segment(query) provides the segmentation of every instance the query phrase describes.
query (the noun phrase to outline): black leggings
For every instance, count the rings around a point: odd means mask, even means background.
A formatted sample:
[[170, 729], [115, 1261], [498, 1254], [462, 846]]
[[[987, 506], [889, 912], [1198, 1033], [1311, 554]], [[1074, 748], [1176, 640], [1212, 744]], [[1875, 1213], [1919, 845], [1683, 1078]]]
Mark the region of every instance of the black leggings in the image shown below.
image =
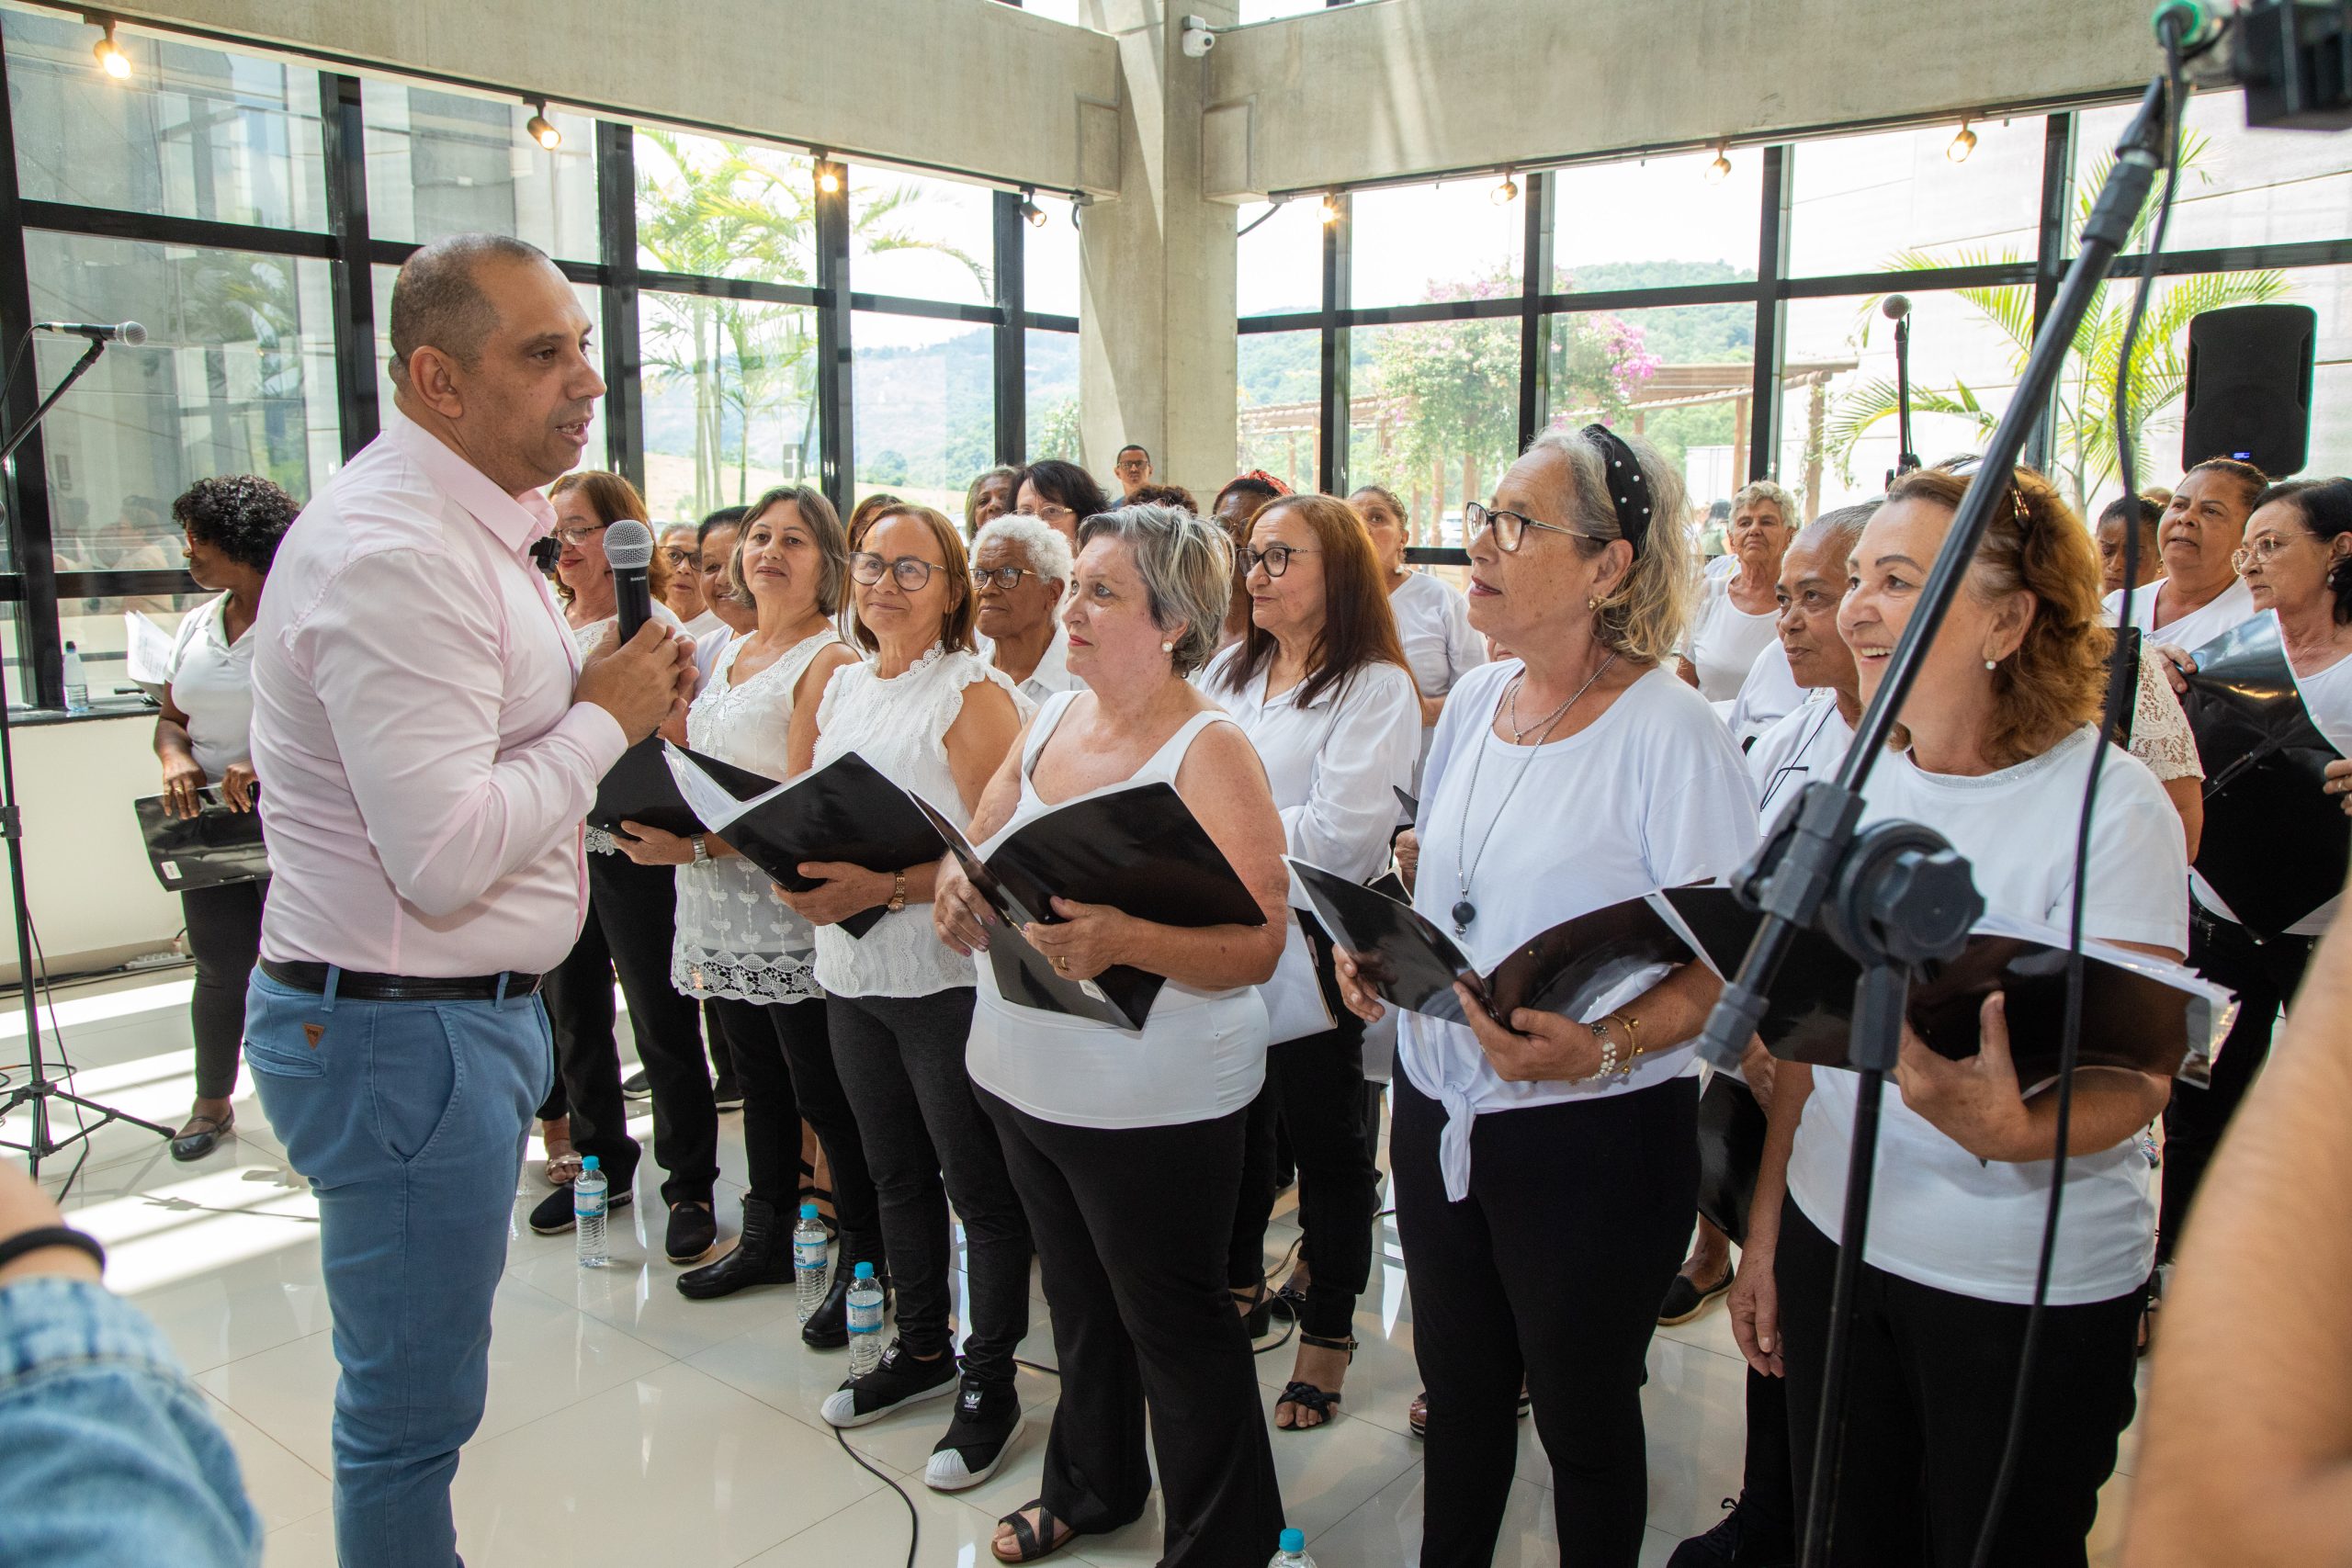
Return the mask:
[[1641, 1091], [1481, 1114], [1473, 1127], [1470, 1190], [1462, 1202], [1448, 1201], [1438, 1158], [1445, 1111], [1399, 1072], [1392, 1085], [1391, 1156], [1400, 1235], [1415, 1314], [1414, 1347], [1428, 1401], [1422, 1568], [1486, 1568], [1492, 1559], [1512, 1483], [1517, 1448], [1516, 1404], [1523, 1383], [1552, 1469], [1559, 1561], [1584, 1568], [1634, 1568], [1644, 1541], [1647, 1473], [1640, 1393], [1659, 1303], [1683, 1257], [1697, 1209], [1696, 1081], [1679, 1077]]
[[1052, 1326], [1061, 1390], [1046, 1452], [1041, 1498], [1051, 1514], [1089, 1535], [1116, 1529], [1142, 1515], [1153, 1484], [1144, 1440], [1148, 1411], [1164, 1503], [1163, 1568], [1226, 1568], [1260, 1562], [1284, 1519], [1249, 1342], [1220, 1283], [1247, 1109], [1208, 1122], [1116, 1129], [1079, 1128], [1034, 1118], [981, 1089], [978, 1097], [1000, 1133], [1010, 1170], [1038, 1243], [1045, 1286], [1053, 1302]]
[[766, 1004], [717, 998], [708, 1004], [720, 1024], [744, 1098], [743, 1133], [751, 1180], [748, 1196], [763, 1200], [782, 1213], [797, 1213], [802, 1118], [816, 1131], [831, 1168], [833, 1201], [845, 1263], [885, 1263], [876, 1194], [856, 1123], [833, 1061], [826, 1000], [817, 999]]
[[196, 972], [189, 1007], [196, 1057], [195, 1091], [197, 1099], [229, 1099], [237, 1083], [247, 983], [258, 957], [263, 914], [268, 882], [265, 879], [188, 889], [180, 894], [187, 936]]
[[[1981, 1532], [2007, 1436], [2028, 1306], [1984, 1300], [1928, 1287], [1864, 1265], [1857, 1296], [1857, 1323], [1846, 1374], [1847, 1420], [1828, 1562], [1839, 1568], [1967, 1568]], [[2135, 1337], [2144, 1290], [2103, 1302], [2046, 1308], [2020, 1454], [1990, 1560], [2003, 1568], [2084, 1568], [2100, 1488], [2115, 1468], [2118, 1438], [2134, 1414]], [[1791, 1201], [1783, 1203], [1776, 1264], [1795, 1496], [1803, 1500], [1810, 1485], [1838, 1248]]]

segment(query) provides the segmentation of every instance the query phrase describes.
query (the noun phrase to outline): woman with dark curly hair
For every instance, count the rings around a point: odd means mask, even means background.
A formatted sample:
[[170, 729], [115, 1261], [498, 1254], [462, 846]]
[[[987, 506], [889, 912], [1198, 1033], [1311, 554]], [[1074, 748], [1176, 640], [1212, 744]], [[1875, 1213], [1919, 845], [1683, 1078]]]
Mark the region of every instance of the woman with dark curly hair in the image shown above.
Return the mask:
[[[277, 547], [299, 509], [286, 492], [260, 475], [237, 475], [201, 479], [173, 503], [174, 517], [184, 530], [187, 567], [198, 586], [220, 596], [185, 615], [174, 641], [154, 737], [167, 811], [188, 818], [198, 814], [200, 790], [215, 784], [232, 810], [254, 810], [255, 779], [250, 758], [252, 646], [246, 639]], [[185, 890], [181, 895], [187, 942], [197, 970], [189, 1010], [196, 1051], [196, 1094], [189, 1116], [170, 1146], [175, 1160], [203, 1158], [232, 1128], [247, 980], [257, 957], [266, 879]]]

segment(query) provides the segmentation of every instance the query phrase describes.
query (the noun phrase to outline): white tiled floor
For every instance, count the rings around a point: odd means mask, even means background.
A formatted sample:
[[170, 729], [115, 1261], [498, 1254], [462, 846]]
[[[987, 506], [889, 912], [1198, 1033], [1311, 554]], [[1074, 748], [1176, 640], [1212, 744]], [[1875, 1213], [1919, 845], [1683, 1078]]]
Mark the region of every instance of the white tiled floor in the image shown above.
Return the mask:
[[[907, 1506], [842, 1452], [816, 1409], [842, 1374], [842, 1356], [802, 1348], [786, 1291], [689, 1303], [646, 1234], [661, 1225], [650, 1164], [637, 1204], [618, 1216], [613, 1268], [579, 1270], [569, 1237], [538, 1238], [521, 1221], [545, 1190], [535, 1163], [525, 1171], [508, 1269], [496, 1303], [489, 1407], [454, 1488], [462, 1549], [475, 1568], [523, 1563], [819, 1566], [903, 1560]], [[332, 1564], [328, 1427], [334, 1373], [311, 1202], [248, 1092], [238, 1100], [239, 1137], [206, 1161], [182, 1167], [142, 1133], [103, 1130], [67, 1204], [110, 1248], [109, 1282], [156, 1318], [184, 1358], [234, 1443], [268, 1534], [268, 1568]], [[1394, 1229], [1385, 1225], [1377, 1279], [1364, 1301], [1344, 1416], [1328, 1430], [1272, 1439], [1287, 1511], [1324, 1568], [1404, 1568], [1418, 1551], [1423, 1474], [1404, 1407], [1416, 1389], [1409, 1307]], [[1681, 1536], [1706, 1528], [1738, 1483], [1742, 1447], [1742, 1369], [1720, 1308], [1654, 1340], [1646, 1393], [1651, 1504], [1644, 1568], [1661, 1564]], [[62, 1036], [92, 1096], [175, 1124], [191, 1092], [184, 976], [61, 997]], [[989, 1484], [955, 1497], [928, 1492], [919, 1474], [944, 1421], [937, 1404], [847, 1434], [851, 1444], [910, 1494], [921, 1521], [921, 1565], [986, 1565], [994, 1518], [1034, 1497], [1057, 1386], [1050, 1375], [1022, 1372], [1031, 1427], [1014, 1461]], [[1531, 1427], [1525, 1428], [1498, 1568], [1556, 1562], [1547, 1466]], [[1147, 1566], [1157, 1560], [1160, 1522], [1156, 1506], [1127, 1530], [1083, 1540], [1058, 1562]], [[721, 1226], [731, 1233], [745, 1174], [739, 1116], [722, 1122]], [[2124, 1474], [2111, 1483], [2093, 1545], [2094, 1564], [2111, 1562]], [[1025, 1358], [1051, 1364], [1045, 1303], [1033, 1285], [1035, 1313]], [[1260, 1359], [1267, 1413], [1292, 1364], [1283, 1349]], [[21, 1018], [0, 1018], [0, 1061], [20, 1057]], [[1280, 1214], [1269, 1247], [1286, 1248], [1297, 1233]], [[72, 1164], [60, 1158], [42, 1172], [54, 1188]]]

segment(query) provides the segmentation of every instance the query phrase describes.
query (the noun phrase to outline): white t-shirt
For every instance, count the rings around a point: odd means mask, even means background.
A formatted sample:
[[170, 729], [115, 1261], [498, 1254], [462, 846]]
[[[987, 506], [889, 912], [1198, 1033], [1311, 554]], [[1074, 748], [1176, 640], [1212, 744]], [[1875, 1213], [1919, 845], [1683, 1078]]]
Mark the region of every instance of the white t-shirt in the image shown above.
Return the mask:
[[[1249, 737], [1266, 771], [1290, 855], [1358, 882], [1370, 879], [1387, 863], [1398, 807], [1394, 790], [1409, 787], [1419, 739], [1419, 707], [1412, 676], [1399, 666], [1373, 662], [1319, 693], [1309, 707], [1298, 705], [1306, 682], [1269, 701], [1264, 670], [1237, 692], [1224, 679], [1245, 644], [1237, 644], [1214, 660], [1197, 688], [1226, 709]], [[1263, 987], [1276, 1043], [1331, 1028], [1302, 929], [1293, 916], [1277, 975]], [[1293, 909], [1311, 909], [1311, 903], [1294, 879], [1289, 903]]]
[[249, 635], [229, 643], [225, 630], [225, 615], [230, 596], [226, 592], [182, 616], [164, 672], [171, 702], [187, 716], [192, 752], [209, 782], [218, 784], [229, 765], [250, 759], [249, 733], [253, 708], [251, 680], [254, 643]]
[[[2155, 621], [2162, 581], [2139, 586], [2134, 592], [2131, 625], [2142, 631], [2146, 641], [2171, 645], [2191, 651], [2251, 618], [2256, 612], [2248, 588], [2243, 580], [2235, 580], [2214, 600], [2192, 612], [2157, 626]], [[2120, 608], [2121, 590], [2107, 595], [2102, 603], [2109, 624], [2116, 624]]]
[[1805, 693], [1805, 702], [1767, 728], [1745, 755], [1757, 793], [1758, 820], [1768, 829], [1809, 783], [1833, 780], [1855, 733], [1838, 711], [1833, 691], [1824, 688]]
[[1757, 656], [1736, 697], [1728, 703], [1716, 705], [1736, 741], [1745, 744], [1761, 734], [1804, 702], [1810, 694], [1796, 682], [1784, 648], [1776, 634], [1768, 646]]
[[[2089, 759], [2097, 750], [2105, 767], [2091, 837], [2084, 929], [2087, 938], [2186, 950], [2185, 839], [2177, 815], [2147, 768], [2085, 728], [2039, 757], [1982, 777], [1927, 774], [1904, 755], [1883, 758], [1866, 784], [1863, 824], [1896, 818], [1932, 825], [1970, 862], [1989, 912], [2064, 930], [2070, 924], [2076, 829]], [[1866, 1260], [1872, 1266], [1917, 1283], [1977, 1299], [2023, 1304], [2032, 1298], [2052, 1169], [2050, 1162], [1982, 1162], [1907, 1107], [1892, 1083], [1886, 1090]], [[2155, 1200], [2153, 1172], [2135, 1138], [2069, 1160], [2049, 1302], [2063, 1306], [2110, 1300], [2142, 1285], [2154, 1265]], [[1834, 1240], [1839, 1234], [1860, 1076], [1845, 1069], [1816, 1068], [1790, 1162], [1789, 1192], [1810, 1222]]]
[[[2316, 673], [2296, 676], [2297, 684], [2313, 724], [2340, 753], [2352, 757], [2352, 656], [2346, 656]], [[2312, 913], [2288, 929], [2290, 934], [2317, 936], [2326, 931], [2342, 901], [2340, 894]]]
[[1777, 609], [1752, 615], [1734, 604], [1729, 593], [1730, 573], [1703, 579], [1701, 603], [1685, 642], [1684, 655], [1697, 670], [1700, 693], [1713, 703], [1735, 700], [1761, 651], [1777, 641]]
[[[1632, 683], [1587, 729], [1539, 747], [1514, 747], [1490, 732], [1497, 704], [1521, 663], [1510, 659], [1475, 670], [1459, 683], [1437, 727], [1417, 825], [1421, 845], [1414, 908], [1449, 932], [1465, 874], [1476, 917], [1456, 942], [1481, 974], [1491, 970], [1521, 941], [1586, 912], [1667, 887], [1711, 880], [1733, 871], [1756, 846], [1758, 823], [1744, 760], [1704, 700], [1670, 671], [1654, 669]], [[1625, 1080], [1604, 1083], [1506, 1082], [1497, 1076], [1469, 1028], [1408, 1012], [1398, 1021], [1397, 1060], [1415, 1086], [1447, 1110], [1439, 1157], [1451, 1200], [1467, 1194], [1474, 1119], [1527, 1107], [1634, 1092], [1679, 1077], [1691, 1066], [1690, 1045], [1645, 1055]], [[1667, 973], [1662, 966], [1632, 976], [1591, 1012], [1596, 1019], [1650, 987]]]
[[[1465, 597], [1450, 584], [1427, 572], [1413, 571], [1388, 595], [1398, 635], [1417, 689], [1423, 698], [1447, 694], [1464, 673], [1488, 661], [1482, 638], [1470, 627]], [[1418, 790], [1421, 759], [1425, 759], [1435, 726], [1422, 726], [1412, 789]]]
[[683, 634], [691, 639], [699, 640], [717, 630], [725, 629], [725, 624], [715, 612], [707, 608], [692, 619], [684, 623], [682, 628]]

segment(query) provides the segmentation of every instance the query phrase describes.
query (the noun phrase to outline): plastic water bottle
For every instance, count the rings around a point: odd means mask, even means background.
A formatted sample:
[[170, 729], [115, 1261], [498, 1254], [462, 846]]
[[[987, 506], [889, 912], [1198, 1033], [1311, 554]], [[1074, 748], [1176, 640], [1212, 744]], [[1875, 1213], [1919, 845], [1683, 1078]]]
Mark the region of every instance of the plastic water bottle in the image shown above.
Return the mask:
[[808, 1201], [801, 1205], [798, 1222], [792, 1235], [798, 1319], [803, 1325], [809, 1320], [824, 1298], [828, 1283], [828, 1241], [816, 1203]]
[[851, 1348], [850, 1375], [854, 1379], [875, 1370], [883, 1357], [884, 1294], [872, 1262], [856, 1263], [854, 1279], [846, 1299], [846, 1315]]
[[599, 1156], [590, 1156], [583, 1158], [582, 1172], [573, 1184], [577, 1259], [582, 1268], [602, 1268], [610, 1261], [605, 1231], [608, 1208], [608, 1179], [600, 1168]]
[[1277, 1552], [1270, 1562], [1269, 1568], [1316, 1568], [1315, 1564], [1305, 1550], [1305, 1537], [1303, 1531], [1295, 1529], [1285, 1529], [1280, 1532]]
[[91, 710], [85, 669], [74, 641], [68, 640], [64, 645], [62, 660], [62, 680], [64, 705], [67, 713], [76, 715], [88, 714]]

